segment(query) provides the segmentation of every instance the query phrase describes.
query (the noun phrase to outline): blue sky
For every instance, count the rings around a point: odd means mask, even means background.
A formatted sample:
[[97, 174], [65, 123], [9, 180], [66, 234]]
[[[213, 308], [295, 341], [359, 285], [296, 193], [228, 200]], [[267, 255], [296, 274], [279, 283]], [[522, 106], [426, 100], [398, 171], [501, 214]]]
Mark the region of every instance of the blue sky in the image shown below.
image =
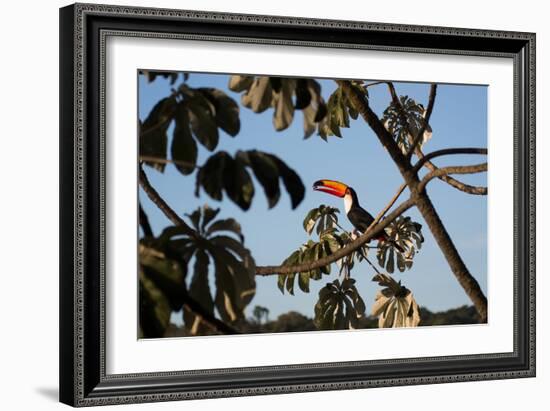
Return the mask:
[[[311, 190], [312, 182], [325, 178], [339, 180], [355, 188], [363, 207], [375, 215], [389, 202], [402, 182], [399, 172], [369, 127], [360, 119], [352, 121], [350, 129], [342, 129], [343, 139], [330, 138], [328, 144], [315, 135], [307, 140], [303, 139], [302, 113], [297, 111], [292, 125], [286, 131], [276, 132], [272, 124], [272, 108], [259, 115], [241, 106], [241, 131], [234, 139], [220, 130], [220, 142], [216, 150], [225, 150], [232, 154], [238, 150], [257, 149], [277, 155], [299, 173], [306, 188], [305, 200], [293, 211], [290, 206], [290, 200], [284, 189], [278, 204], [270, 211], [260, 185], [256, 184], [256, 192], [250, 209], [245, 213], [227, 199], [217, 203], [202, 191], [199, 199], [194, 196], [195, 175], [183, 176], [172, 165], [168, 165], [162, 174], [146, 166], [145, 170], [152, 184], [177, 213], [183, 215], [206, 203], [222, 210], [218, 218], [236, 218], [242, 226], [246, 245], [252, 252], [258, 265], [278, 264], [309, 238], [301, 225], [306, 213], [312, 208], [324, 204], [340, 208], [342, 226], [352, 229], [344, 214], [342, 199]], [[484, 85], [438, 85], [436, 102], [431, 119], [433, 138], [424, 146], [424, 153], [450, 147], [487, 147], [487, 89]], [[429, 194], [466, 264], [487, 295], [487, 197], [465, 194], [438, 180], [433, 180], [428, 187]], [[458, 283], [417, 210], [413, 208], [405, 214], [424, 225], [425, 243], [420, 253], [415, 256], [413, 269], [393, 275], [412, 291], [419, 304], [435, 311], [443, 310], [471, 303]], [[249, 317], [255, 304], [267, 307], [272, 318], [294, 309], [312, 318], [318, 290], [337, 275], [333, 269], [333, 274], [310, 284], [310, 293], [281, 294], [276, 285], [277, 277], [257, 278], [257, 293], [247, 311]], [[168, 81], [160, 78], [149, 84], [141, 75], [139, 81], [139, 118], [143, 120], [157, 101], [170, 93], [171, 87]], [[356, 267], [353, 272], [357, 287], [370, 311], [379, 286], [371, 281], [373, 270], [365, 263]], [[229, 76], [220, 74], [191, 74], [187, 83], [192, 87], [203, 86], [220, 88], [240, 103], [240, 94], [231, 92], [227, 87]], [[140, 190], [140, 200], [156, 234], [171, 223]], [[398, 94], [409, 96], [426, 105], [430, 85], [419, 83], [395, 83]], [[369, 88], [371, 108], [380, 116], [391, 100], [386, 86], [381, 85]], [[440, 157], [433, 162], [441, 166], [479, 163], [485, 159], [472, 155]], [[486, 173], [459, 177], [469, 184], [487, 185]], [[335, 90], [335, 83], [330, 80], [320, 80], [325, 100]], [[199, 145], [198, 165], [204, 163], [211, 153]], [[397, 203], [407, 198], [405, 192]]]

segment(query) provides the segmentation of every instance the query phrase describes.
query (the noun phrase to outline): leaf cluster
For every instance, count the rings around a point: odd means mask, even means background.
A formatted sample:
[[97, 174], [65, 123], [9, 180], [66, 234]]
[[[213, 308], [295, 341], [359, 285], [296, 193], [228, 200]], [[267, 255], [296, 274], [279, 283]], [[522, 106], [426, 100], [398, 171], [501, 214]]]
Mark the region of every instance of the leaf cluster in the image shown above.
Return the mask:
[[385, 288], [377, 292], [372, 310], [372, 314], [379, 317], [379, 328], [406, 327], [416, 327], [420, 322], [420, 314], [419, 307], [415, 300], [411, 291], [396, 281], [391, 276], [384, 274], [378, 274], [372, 278], [377, 283]]
[[412, 221], [410, 217], [404, 216], [400, 216], [388, 225], [385, 230], [388, 240], [379, 242], [379, 247], [377, 251], [377, 258], [379, 265], [390, 273], [394, 273], [395, 267], [401, 272], [411, 268], [413, 264], [413, 257], [421, 248], [424, 238], [421, 231], [422, 227], [419, 223]]
[[[331, 255], [344, 246], [349, 240], [346, 232], [340, 232], [337, 228], [339, 210], [330, 206], [320, 205], [319, 207], [311, 209], [307, 214], [303, 222], [303, 228], [311, 236], [316, 226], [316, 231], [319, 241], [309, 240], [287, 258], [283, 261], [282, 265], [289, 266], [295, 266], [304, 263], [311, 263], [317, 260]], [[295, 280], [298, 279], [298, 285], [301, 291], [308, 293], [310, 280], [320, 280], [323, 274], [327, 275], [331, 273], [331, 265], [329, 265], [303, 272], [292, 273], [287, 275], [281, 273], [278, 277], [278, 286], [283, 295], [285, 290], [292, 295], [294, 295]]]
[[[232, 75], [229, 81], [229, 88], [233, 91], [242, 93], [241, 101], [244, 106], [257, 113], [263, 112], [269, 108], [273, 108], [273, 123], [275, 130], [280, 131], [289, 127], [293, 120], [296, 109], [303, 112], [303, 120], [304, 138], [310, 138], [315, 132], [326, 142], [329, 136], [342, 137], [340, 128], [349, 128], [349, 118], [357, 119], [358, 114], [341, 88], [337, 88], [331, 95], [326, 103], [322, 96], [320, 84], [313, 79], [305, 78], [289, 78], [277, 77]], [[361, 81], [352, 81], [352, 86], [360, 90], [362, 94], [368, 97], [367, 90]]]
[[425, 126], [423, 138], [419, 145], [420, 147], [432, 137], [432, 130], [429, 124], [425, 124], [425, 117], [426, 111], [422, 104], [418, 103], [413, 99], [405, 95], [399, 97], [400, 104], [398, 105], [393, 102], [387, 107], [383, 114], [382, 121], [385, 127], [392, 136], [403, 153], [407, 153], [413, 140], [417, 136], [421, 129]]
[[[189, 237], [180, 226], [166, 227], [158, 238], [144, 237], [140, 242], [139, 260], [141, 269], [140, 276], [140, 294], [142, 301], [140, 308], [140, 327], [145, 337], [157, 337], [162, 336], [167, 326], [172, 311], [178, 311], [183, 307], [183, 316], [186, 328], [194, 335], [199, 334], [206, 325], [201, 314], [190, 309], [186, 303], [191, 299], [198, 303], [208, 315], [214, 317], [217, 313], [226, 323], [234, 323], [244, 317], [244, 310], [255, 294], [255, 264], [250, 252], [245, 246], [240, 226], [233, 218], [215, 220], [220, 210], [204, 206], [187, 216], [199, 236]], [[209, 279], [210, 267], [214, 273], [213, 288]]]
[[183, 83], [171, 95], [160, 100], [153, 108], [145, 120], [140, 125], [140, 156], [144, 157], [146, 164], [162, 172], [165, 168], [165, 162], [157, 162], [147, 159], [152, 157], [161, 160], [168, 160], [168, 130], [171, 124], [175, 124], [170, 150], [170, 157], [179, 171], [184, 175], [191, 174], [196, 167], [198, 152], [198, 143], [209, 151], [214, 151], [219, 142], [219, 128], [231, 136], [237, 135], [240, 129], [239, 108], [238, 104], [221, 90], [213, 88], [193, 88]]
[[283, 184], [290, 196], [292, 209], [296, 208], [305, 197], [305, 188], [298, 174], [283, 161], [275, 155], [255, 150], [247, 151], [238, 151], [234, 157], [224, 151], [218, 152], [210, 157], [197, 173], [195, 195], [199, 196], [201, 187], [213, 200], [222, 201], [224, 191], [228, 197], [243, 210], [248, 210], [250, 206], [255, 193], [254, 185], [248, 169], [252, 171], [258, 181], [262, 186], [268, 201], [269, 208], [275, 207], [280, 197], [279, 182]]
[[352, 329], [357, 328], [359, 322], [365, 315], [365, 305], [355, 286], [355, 280], [351, 278], [346, 278], [342, 281], [337, 279], [323, 287], [319, 293], [319, 299], [315, 306], [314, 312], [315, 312], [314, 322], [318, 329], [325, 330]]
[[[318, 131], [319, 136], [326, 141], [329, 136], [333, 136], [342, 137], [341, 128], [350, 128], [350, 117], [355, 121], [358, 117], [358, 113], [342, 88], [338, 87], [330, 96], [327, 105], [327, 115], [319, 122]], [[358, 81], [352, 81], [351, 86], [359, 91], [363, 95], [368, 98], [368, 91], [362, 82]]]

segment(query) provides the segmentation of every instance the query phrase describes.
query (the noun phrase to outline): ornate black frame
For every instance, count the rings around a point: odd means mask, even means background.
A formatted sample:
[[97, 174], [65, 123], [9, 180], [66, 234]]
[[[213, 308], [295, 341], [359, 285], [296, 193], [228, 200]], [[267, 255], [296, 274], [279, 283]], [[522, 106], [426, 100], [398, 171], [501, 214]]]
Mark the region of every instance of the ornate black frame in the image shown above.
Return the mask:
[[[76, 4], [60, 9], [60, 251], [60, 401], [72, 405], [79, 406], [310, 391], [526, 377], [535, 376], [535, 34], [528, 33], [325, 20], [82, 4]], [[110, 35], [193, 39], [323, 47], [355, 48], [445, 54], [478, 55], [513, 59], [514, 65], [514, 302], [514, 352], [506, 353], [397, 360], [385, 360], [196, 371], [181, 371], [127, 375], [106, 375], [104, 364], [104, 274], [104, 122], [105, 38]]]

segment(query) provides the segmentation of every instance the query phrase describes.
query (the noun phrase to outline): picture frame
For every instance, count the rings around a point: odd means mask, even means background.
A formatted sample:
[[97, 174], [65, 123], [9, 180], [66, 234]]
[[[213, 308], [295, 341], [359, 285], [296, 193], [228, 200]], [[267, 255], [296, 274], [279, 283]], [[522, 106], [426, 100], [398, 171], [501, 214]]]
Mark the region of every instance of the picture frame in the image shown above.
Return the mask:
[[[60, 9], [60, 326], [60, 401], [73, 406], [83, 406], [345, 389], [531, 377], [535, 377], [535, 34], [531, 33], [343, 21], [85, 4], [76, 4]], [[322, 48], [327, 51], [364, 50], [444, 56], [469, 56], [510, 60], [513, 65], [513, 181], [514, 203], [513, 230], [513, 351], [390, 359], [386, 358], [363, 360], [360, 353], [354, 361], [281, 364], [265, 366], [109, 374], [106, 368], [108, 326], [107, 322], [106, 287], [108, 248], [105, 242], [105, 234], [111, 221], [105, 208], [107, 171], [105, 160], [107, 146], [105, 95], [109, 73], [106, 69], [106, 41], [110, 36], [143, 39], [192, 39], [199, 42], [212, 42]]]

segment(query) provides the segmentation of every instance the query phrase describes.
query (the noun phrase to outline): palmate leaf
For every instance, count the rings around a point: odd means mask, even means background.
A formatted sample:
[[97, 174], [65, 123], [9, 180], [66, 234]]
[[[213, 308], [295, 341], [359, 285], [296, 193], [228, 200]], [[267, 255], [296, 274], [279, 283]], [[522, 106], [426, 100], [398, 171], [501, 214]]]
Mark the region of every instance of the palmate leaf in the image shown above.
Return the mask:
[[347, 278], [341, 282], [337, 279], [323, 287], [319, 292], [319, 298], [314, 310], [315, 312], [314, 322], [317, 328], [321, 330], [352, 329], [357, 328], [360, 320], [365, 316], [365, 305], [355, 286], [355, 279]]
[[389, 241], [380, 241], [378, 247], [377, 256], [378, 264], [390, 273], [394, 272], [396, 267], [401, 272], [411, 268], [413, 264], [413, 258], [421, 247], [424, 240], [421, 230], [422, 226], [418, 223], [411, 220], [410, 217], [400, 216], [386, 227], [385, 231], [388, 237]]
[[[177, 80], [179, 76], [178, 72], [161, 71], [149, 70], [140, 70], [140, 74], [146, 76], [147, 79], [149, 83], [153, 82], [155, 79], [159, 77], [164, 78], [169, 80], [171, 85], [173, 85]], [[187, 76], [187, 73], [184, 73], [184, 76]]]
[[170, 305], [166, 296], [144, 272], [140, 269], [139, 278], [139, 295], [140, 299], [139, 316], [139, 322], [141, 333], [144, 338], [158, 338], [163, 336], [169, 324], [171, 312]]
[[292, 208], [296, 208], [305, 196], [305, 188], [299, 176], [279, 158], [271, 154], [253, 150], [247, 151], [238, 151], [233, 159], [226, 151], [219, 152], [210, 157], [197, 174], [195, 195], [199, 196], [201, 186], [209, 196], [216, 200], [222, 201], [224, 191], [232, 201], [244, 210], [249, 210], [255, 191], [250, 175], [247, 168], [253, 172], [263, 188], [270, 208], [276, 205], [280, 197], [279, 180], [283, 183], [290, 197]]
[[182, 105], [178, 105], [176, 109], [175, 122], [175, 126], [171, 148], [171, 153], [172, 159], [176, 161], [174, 166], [184, 175], [188, 175], [194, 171], [198, 153], [197, 145], [192, 136], [189, 126], [189, 117], [188, 112]]
[[321, 235], [324, 231], [332, 229], [338, 222], [338, 217], [339, 209], [332, 207], [324, 205], [320, 205], [319, 207], [311, 209], [306, 216], [303, 222], [304, 229], [307, 233], [311, 235], [316, 225], [317, 227], [317, 234]]
[[[342, 137], [340, 128], [349, 128], [350, 124], [350, 117], [355, 120], [359, 116], [353, 105], [341, 87], [339, 87], [330, 95], [327, 105], [327, 115], [319, 122], [318, 129], [318, 133], [321, 138], [326, 141], [329, 136], [333, 136]], [[351, 87], [352, 87], [360, 92], [366, 98], [368, 98], [368, 92], [362, 81], [351, 81]]]
[[413, 296], [411, 291], [397, 282], [390, 276], [386, 274], [378, 274], [373, 277], [373, 281], [377, 282], [385, 288], [377, 292], [372, 310], [372, 315], [379, 317], [379, 328], [416, 327], [420, 322], [420, 314], [419, 307]]
[[[239, 108], [236, 102], [222, 91], [214, 88], [192, 88], [183, 82], [169, 97], [162, 99], [158, 102], [140, 127], [140, 156], [145, 157], [144, 163], [155, 168], [160, 171], [164, 170], [167, 157], [168, 140], [167, 131], [172, 123], [175, 122], [174, 133], [170, 150], [171, 158], [179, 172], [185, 175], [191, 174], [195, 170], [198, 151], [197, 142], [209, 151], [215, 150], [219, 142], [219, 128], [231, 136], [235, 136], [240, 130]], [[160, 161], [152, 161], [151, 157]]]
[[[139, 148], [141, 156], [152, 157], [162, 159], [166, 159], [167, 153], [167, 144], [168, 140], [167, 131], [169, 126], [173, 119], [176, 112], [176, 99], [172, 97], [168, 97], [160, 100], [153, 108], [145, 120], [140, 125], [140, 131]], [[163, 172], [166, 164], [147, 161], [144, 163], [160, 171]]]
[[[167, 246], [179, 251], [190, 250], [195, 260], [194, 270], [189, 289], [189, 295], [193, 298], [210, 314], [217, 312], [222, 320], [230, 323], [242, 319], [244, 315], [244, 310], [254, 297], [256, 289], [255, 274], [255, 263], [250, 252], [243, 244], [244, 239], [239, 223], [231, 218], [215, 220], [220, 210], [205, 206], [190, 213], [188, 217], [199, 234], [199, 238], [189, 237], [186, 231], [177, 226], [167, 227], [163, 232], [160, 237]], [[185, 326], [191, 334], [202, 334], [205, 326], [200, 318], [194, 313], [184, 309], [184, 318]], [[209, 277], [213, 273], [215, 289], [211, 289], [209, 282]], [[211, 273], [208, 266], [212, 267]]]
[[327, 112], [325, 102], [321, 95], [321, 88], [317, 80], [305, 78], [292, 78], [276, 77], [232, 75], [229, 80], [229, 88], [236, 92], [243, 92], [241, 99], [242, 105], [257, 113], [261, 113], [271, 107], [274, 111], [273, 116], [273, 123], [275, 130], [279, 131], [287, 129], [293, 121], [295, 110], [302, 110], [304, 117], [304, 137], [308, 138], [314, 131], [319, 123], [325, 116]]
[[[318, 242], [310, 240], [295, 251], [286, 259], [282, 263], [283, 266], [295, 266], [304, 263], [311, 263], [323, 258], [331, 255], [345, 245], [348, 241], [343, 233], [338, 233], [333, 229], [329, 230], [325, 230], [320, 237]], [[298, 279], [298, 285], [301, 291], [308, 293], [310, 280], [319, 281], [323, 275], [327, 275], [331, 273], [331, 264], [300, 273], [284, 274], [279, 274], [278, 279], [278, 287], [283, 294], [286, 291], [293, 295], [294, 293], [294, 284], [296, 279]]]
[[[139, 247], [139, 261], [143, 272], [165, 296], [172, 310], [176, 311], [181, 309], [185, 285], [185, 279], [186, 269], [182, 265], [182, 260], [179, 261], [166, 255], [166, 251], [163, 251], [150, 245], [146, 245], [142, 243]], [[154, 242], [151, 244], [158, 245]]]
[[215, 110], [214, 118], [217, 126], [233, 137], [237, 135], [240, 130], [239, 107], [236, 102], [221, 90], [213, 88], [201, 88], [199, 89], [202, 93], [210, 102], [213, 106]]
[[251, 150], [246, 152], [240, 150], [237, 154], [237, 158], [244, 164], [250, 167], [263, 188], [268, 201], [269, 208], [275, 207], [280, 197], [279, 180], [279, 168], [273, 159], [265, 153], [255, 150]]
[[[402, 113], [399, 107], [392, 102], [386, 109], [383, 114], [382, 121], [387, 129], [394, 138], [403, 153], [407, 153], [409, 149], [411, 140], [417, 137], [420, 130], [425, 123], [425, 116], [426, 112], [422, 104], [418, 103], [414, 100], [405, 95], [399, 97], [402, 106], [405, 114]], [[419, 146], [420, 147], [432, 137], [432, 129], [427, 123], [422, 140]]]
[[[189, 294], [194, 300], [199, 302], [206, 312], [213, 316], [214, 313], [214, 302], [212, 298], [211, 292], [208, 279], [208, 274], [209, 258], [204, 250], [198, 250], [195, 255], [194, 273], [189, 288]], [[190, 310], [184, 308], [183, 315], [184, 322], [186, 327], [192, 335], [198, 335], [202, 334], [206, 331], [206, 327], [203, 323], [201, 314], [200, 316]]]

